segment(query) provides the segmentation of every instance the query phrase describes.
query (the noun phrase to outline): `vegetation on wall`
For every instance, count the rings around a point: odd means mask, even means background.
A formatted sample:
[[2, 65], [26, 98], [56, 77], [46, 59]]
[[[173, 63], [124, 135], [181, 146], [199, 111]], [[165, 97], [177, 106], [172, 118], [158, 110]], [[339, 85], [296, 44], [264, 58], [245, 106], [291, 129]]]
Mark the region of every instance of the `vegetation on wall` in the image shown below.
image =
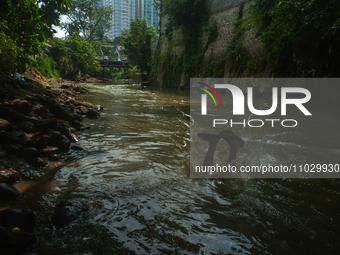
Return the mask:
[[[188, 74], [195, 74], [200, 69], [204, 55], [205, 49], [201, 47], [202, 43], [202, 36], [203, 30], [208, 36], [207, 46], [212, 41], [218, 37], [218, 31], [217, 22], [213, 19], [209, 20], [209, 14], [204, 0], [181, 0], [179, 1], [164, 0], [159, 1], [161, 10], [160, 15], [166, 18], [165, 33], [160, 36], [166, 36], [168, 44], [165, 51], [160, 49], [157, 50], [154, 56], [153, 61], [152, 77], [156, 77], [159, 73], [159, 68], [162, 67], [162, 75], [164, 75], [164, 80], [177, 80], [173, 83], [179, 83], [183, 71]], [[172, 49], [178, 45], [183, 46], [184, 50], [178, 55], [173, 53]], [[165, 84], [168, 86], [173, 86], [172, 81], [171, 84]]]
[[234, 23], [234, 35], [231, 41], [226, 44], [225, 55], [226, 56], [225, 61], [227, 74], [229, 77], [252, 76], [261, 76], [263, 72], [267, 62], [265, 56], [254, 56], [250, 54], [248, 48], [244, 47], [244, 43], [245, 33], [252, 29], [254, 20], [250, 15], [244, 17], [244, 3], [242, 3], [239, 8], [238, 19]]
[[216, 23], [209, 24], [209, 14], [203, 0], [182, 0], [178, 1], [164, 0], [162, 2], [162, 10], [161, 15], [167, 16], [166, 33], [171, 38], [172, 33], [168, 31], [173, 31], [177, 29], [181, 31], [183, 37], [181, 42], [184, 46], [183, 59], [183, 64], [185, 68], [191, 71], [198, 67], [205, 51], [200, 48], [201, 43], [202, 27], [209, 31], [209, 35], [216, 38]]
[[[226, 75], [236, 77], [243, 76], [260, 76], [265, 73], [280, 77], [340, 77], [340, 68], [338, 64], [340, 56], [340, 5], [338, 0], [323, 1], [319, 0], [253, 0], [247, 16], [243, 17], [243, 11], [244, 3], [239, 6], [239, 14], [237, 19], [234, 23], [234, 35], [232, 40], [227, 43], [225, 51], [220, 57], [206, 57], [209, 44], [217, 37], [218, 26], [214, 20], [210, 19], [202, 0], [183, 0], [177, 1], [163, 0], [157, 2], [161, 4], [161, 15], [166, 16], [165, 33], [161, 35], [160, 46], [157, 50], [153, 60], [154, 64], [152, 71], [152, 76], [162, 80], [161, 84], [171, 86], [171, 79], [178, 85], [183, 76], [183, 71], [190, 76], [219, 77]], [[264, 52], [260, 55], [252, 55], [244, 45], [244, 39], [250, 32], [261, 38]], [[202, 44], [202, 33], [210, 36], [206, 44]], [[183, 50], [179, 55], [176, 46], [181, 46]], [[164, 34], [167, 39], [163, 39]]]
[[302, 0], [298, 1], [290, 0], [256, 0], [252, 12], [252, 16], [255, 26], [259, 30], [268, 57], [274, 60], [276, 64], [276, 68], [280, 75], [285, 76], [340, 76], [339, 60], [340, 56], [340, 5], [338, 0], [331, 0], [327, 1], [317, 0]]

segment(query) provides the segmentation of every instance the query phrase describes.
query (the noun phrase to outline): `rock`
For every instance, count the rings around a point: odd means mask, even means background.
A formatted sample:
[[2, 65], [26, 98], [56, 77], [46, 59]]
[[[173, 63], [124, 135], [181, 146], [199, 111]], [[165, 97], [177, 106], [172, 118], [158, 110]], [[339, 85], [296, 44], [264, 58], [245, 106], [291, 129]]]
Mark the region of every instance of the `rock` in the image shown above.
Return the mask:
[[47, 148], [44, 148], [39, 150], [39, 156], [42, 157], [47, 157], [51, 155], [52, 154], [59, 154], [60, 152], [59, 148], [57, 147], [51, 147]]
[[0, 183], [0, 200], [4, 200], [17, 198], [17, 197], [21, 196], [21, 192], [19, 190], [12, 186], [6, 183]]
[[75, 102], [76, 101], [72, 98], [69, 98], [67, 101], [67, 102], [69, 105], [73, 105]]
[[13, 105], [17, 111], [25, 114], [29, 113], [31, 110], [31, 104], [26, 100], [19, 99], [15, 99], [11, 101], [11, 105]]
[[75, 116], [76, 120], [80, 122], [83, 121], [83, 118], [86, 118], [86, 115], [75, 114]]
[[23, 132], [5, 132], [7, 133], [2, 133], [1, 136], [5, 134], [5, 138], [4, 136], [2, 140], [3, 142], [3, 143], [8, 145], [13, 144], [22, 146], [26, 146], [25, 145], [28, 139], [27, 134]]
[[88, 109], [84, 106], [77, 106], [75, 111], [77, 111], [75, 112], [81, 115], [86, 115], [88, 111]]
[[0, 107], [0, 116], [11, 116], [16, 113], [18, 113], [12, 108], [15, 108], [11, 105], [6, 104], [1, 104]]
[[52, 119], [39, 121], [39, 122], [35, 124], [35, 130], [38, 131], [43, 131], [47, 129], [54, 129], [56, 128], [58, 123], [57, 121], [58, 120], [54, 118]]
[[91, 127], [89, 126], [84, 126], [86, 127], [81, 127], [81, 131], [84, 132], [82, 131], [87, 131], [91, 129]]
[[3, 168], [5, 169], [0, 169], [0, 182], [3, 182], [8, 184], [12, 184], [16, 182], [20, 181], [20, 173], [19, 173], [11, 168], [6, 168], [8, 169]]
[[66, 127], [71, 125], [64, 123], [59, 123], [57, 129], [57, 130], [61, 132], [61, 134], [65, 135], [71, 142], [75, 142], [79, 141], [79, 139], [76, 135], [72, 133], [72, 129], [75, 130], [72, 128], [68, 127]]
[[48, 159], [51, 161], [59, 161], [63, 159], [63, 157], [57, 154], [54, 154], [50, 155]]
[[32, 122], [26, 121], [22, 122], [18, 125], [18, 127], [19, 129], [27, 133], [33, 133], [35, 130], [35, 126]]
[[39, 157], [36, 157], [30, 160], [30, 164], [36, 167], [40, 167], [38, 168], [46, 166], [48, 163], [43, 160], [43, 159]]
[[10, 155], [15, 155], [19, 153], [23, 148], [24, 147], [19, 145], [13, 144], [9, 144], [7, 147], [7, 153]]
[[40, 103], [45, 104], [47, 102], [47, 98], [44, 96], [37, 94], [35, 96]]
[[98, 112], [101, 112], [103, 109], [104, 108], [100, 105], [94, 105], [92, 109]]
[[2, 119], [0, 117], [0, 130], [6, 131], [9, 132], [13, 131], [14, 129], [13, 125], [7, 121], [8, 120]]
[[65, 107], [65, 108], [53, 99], [52, 99], [44, 106], [59, 119], [65, 120], [71, 122], [76, 119], [74, 115], [69, 109]]
[[79, 121], [75, 120], [71, 122], [71, 126], [73, 127], [78, 131], [80, 131], [82, 125]]
[[33, 105], [32, 108], [32, 112], [36, 115], [45, 115], [51, 112], [46, 108], [39, 104], [35, 104], [37, 105]]
[[83, 106], [87, 108], [92, 108], [93, 106], [94, 105], [88, 102], [78, 100], [76, 101], [75, 101], [74, 105], [77, 106]]
[[79, 139], [75, 134], [70, 131], [69, 134], [69, 136], [68, 137], [71, 142], [78, 142], [79, 140]]
[[18, 155], [18, 156], [23, 158], [26, 159], [31, 159], [37, 157], [39, 154], [38, 150], [34, 147], [27, 147], [23, 149]]
[[53, 144], [55, 140], [59, 137], [61, 133], [57, 131], [53, 130], [48, 130], [46, 131], [41, 133], [33, 137], [31, 142], [30, 145], [39, 149], [46, 148], [49, 144]]
[[85, 150], [81, 147], [76, 145], [75, 145], [71, 146], [72, 151], [73, 150], [81, 151]]
[[57, 139], [55, 143], [58, 148], [62, 151], [68, 151], [70, 147], [70, 142], [68, 138], [64, 135], [60, 135]]
[[55, 209], [54, 213], [52, 217], [53, 224], [58, 227], [66, 225], [71, 222], [75, 220], [81, 216], [87, 211], [90, 209], [88, 204], [86, 204], [82, 202], [70, 200], [65, 200], [58, 204]]
[[90, 109], [87, 113], [88, 118], [99, 118], [100, 114], [100, 113], [92, 109]]
[[69, 105], [68, 108], [73, 112], [75, 108], [75, 106], [73, 105]]

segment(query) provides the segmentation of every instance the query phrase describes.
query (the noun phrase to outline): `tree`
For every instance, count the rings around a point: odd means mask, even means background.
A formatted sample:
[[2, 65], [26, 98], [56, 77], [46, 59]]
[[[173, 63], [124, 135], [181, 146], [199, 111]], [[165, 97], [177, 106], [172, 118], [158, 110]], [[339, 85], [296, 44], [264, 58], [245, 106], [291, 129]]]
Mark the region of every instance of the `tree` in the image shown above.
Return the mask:
[[101, 67], [99, 63], [96, 59], [96, 53], [95, 49], [92, 44], [84, 38], [77, 35], [73, 35], [65, 40], [62, 40], [58, 38], [54, 38], [50, 43], [50, 47], [47, 52], [50, 57], [55, 61], [60, 72], [64, 76], [69, 77], [73, 77], [80, 74], [84, 75], [95, 72], [100, 71]]
[[150, 46], [151, 38], [156, 36], [155, 29], [154, 27], [148, 25], [146, 19], [141, 19], [138, 17], [131, 19], [130, 28], [131, 29], [122, 31], [121, 39], [121, 43], [128, 58], [130, 66], [137, 66], [143, 71], [149, 73], [151, 66], [151, 50]]
[[24, 66], [32, 56], [40, 52], [42, 47], [48, 38], [52, 37], [54, 30], [51, 25], [59, 25], [59, 16], [66, 13], [68, 11], [70, 4], [70, 0], [5, 0], [0, 9], [0, 68], [3, 70], [12, 71], [15, 67], [19, 68]]
[[71, 6], [71, 10], [67, 15], [70, 21], [62, 24], [62, 27], [66, 29], [70, 37], [74, 34], [82, 34], [83, 37], [90, 41], [96, 39], [102, 41], [104, 38], [104, 33], [108, 31], [112, 26], [112, 15], [114, 11], [111, 6], [102, 6], [99, 4], [99, 0], [74, 0]]

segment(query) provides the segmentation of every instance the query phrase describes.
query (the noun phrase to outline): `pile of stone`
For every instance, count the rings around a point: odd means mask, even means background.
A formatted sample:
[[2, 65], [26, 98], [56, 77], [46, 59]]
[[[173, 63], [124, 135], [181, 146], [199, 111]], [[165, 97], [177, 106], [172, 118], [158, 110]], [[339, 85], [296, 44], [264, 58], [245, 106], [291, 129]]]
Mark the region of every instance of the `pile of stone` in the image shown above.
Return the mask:
[[[62, 159], [62, 153], [69, 151], [72, 143], [76, 143], [79, 139], [77, 135], [79, 132], [90, 127], [85, 127], [81, 124], [82, 118], [98, 118], [102, 109], [100, 106], [95, 106], [77, 97], [73, 91], [88, 91], [83, 88], [77, 89], [76, 85], [68, 86], [66, 90], [58, 88], [45, 88], [40, 84], [28, 79], [25, 82], [16, 80], [14, 77], [0, 73], [0, 154], [1, 158], [5, 159], [9, 157], [19, 157], [25, 159], [29, 164], [39, 167], [47, 165], [48, 161], [54, 161]], [[0, 167], [0, 197], [13, 197], [10, 195], [11, 187], [7, 186], [19, 180], [21, 175], [12, 176], [16, 170]], [[74, 145], [74, 149], [81, 150], [82, 148]], [[12, 196], [19, 195], [15, 191]], [[12, 181], [3, 181], [8, 179]]]

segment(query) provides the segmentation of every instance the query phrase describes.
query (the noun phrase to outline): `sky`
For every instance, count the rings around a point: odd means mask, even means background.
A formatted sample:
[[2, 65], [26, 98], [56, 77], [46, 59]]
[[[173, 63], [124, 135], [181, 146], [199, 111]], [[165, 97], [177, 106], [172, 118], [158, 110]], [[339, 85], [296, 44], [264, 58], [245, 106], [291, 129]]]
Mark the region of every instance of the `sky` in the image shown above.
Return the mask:
[[[58, 26], [53, 26], [53, 28], [58, 32], [54, 34], [54, 36], [60, 38], [64, 38], [65, 36], [65, 34], [66, 30], [64, 29], [62, 29]], [[61, 15], [60, 18], [60, 22], [65, 22], [67, 20], [67, 16], [65, 15]]]

